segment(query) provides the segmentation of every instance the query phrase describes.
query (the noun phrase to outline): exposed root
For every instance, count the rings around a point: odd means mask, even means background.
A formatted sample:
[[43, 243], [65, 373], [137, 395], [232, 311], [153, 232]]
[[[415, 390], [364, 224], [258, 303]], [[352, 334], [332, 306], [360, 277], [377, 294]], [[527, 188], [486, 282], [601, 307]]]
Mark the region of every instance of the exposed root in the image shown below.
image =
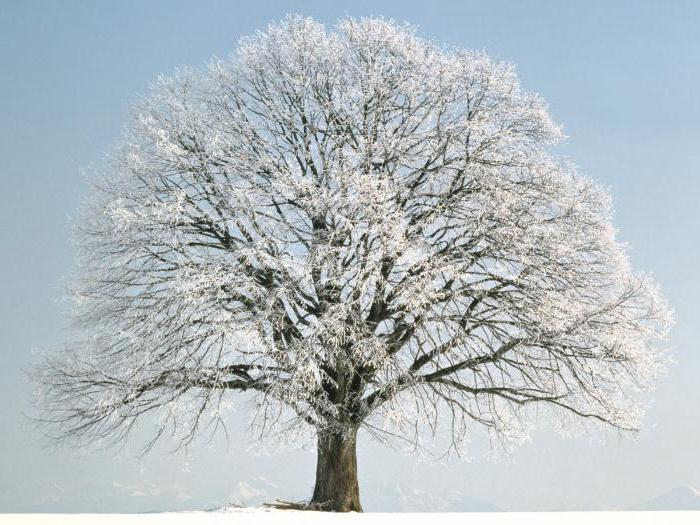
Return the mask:
[[279, 500], [272, 502], [264, 502], [261, 504], [265, 507], [281, 510], [290, 510], [313, 511], [321, 511], [328, 510], [326, 506], [322, 503], [302, 501], [294, 502]]

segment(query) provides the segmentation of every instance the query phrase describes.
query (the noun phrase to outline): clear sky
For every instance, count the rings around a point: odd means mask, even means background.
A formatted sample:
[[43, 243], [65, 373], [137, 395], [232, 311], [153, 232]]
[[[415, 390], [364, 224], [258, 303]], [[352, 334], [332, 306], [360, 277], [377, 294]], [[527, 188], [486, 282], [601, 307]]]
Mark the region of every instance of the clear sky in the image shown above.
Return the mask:
[[215, 507], [264, 489], [277, 498], [300, 499], [311, 495], [315, 459], [312, 451], [253, 452], [232, 414], [230, 444], [220, 438], [196, 444], [186, 453], [169, 454], [166, 446], [139, 460], [130, 452], [48, 450], [23, 414], [31, 413], [29, 386], [20, 370], [31, 365], [37, 349], [58, 346], [68, 335], [60, 301], [62, 279], [71, 272], [73, 257], [67, 226], [84, 193], [80, 170], [95, 165], [118, 139], [129, 103], [145, 92], [156, 76], [182, 65], [203, 66], [214, 56], [226, 56], [241, 37], [292, 11], [331, 24], [343, 15], [381, 15], [418, 25], [420, 34], [453, 45], [484, 50], [494, 57], [516, 63], [524, 86], [543, 95], [570, 139], [559, 149], [585, 172], [610, 188], [615, 204], [615, 223], [636, 267], [653, 273], [677, 315], [670, 342], [677, 361], [656, 391], [643, 434], [635, 438], [606, 435], [568, 440], [543, 429], [507, 458], [494, 461], [483, 456], [487, 448], [476, 430], [471, 460], [435, 464], [383, 448], [360, 436], [359, 464], [362, 498], [366, 510], [390, 508], [395, 483], [430, 493], [445, 493], [449, 487], [507, 510], [622, 509], [682, 484], [700, 487], [700, 354], [697, 349], [699, 324], [700, 198], [700, 2], [692, 1], [362, 1], [231, 2], [201, 1], [45, 2], [0, 0], [0, 511], [137, 511]]

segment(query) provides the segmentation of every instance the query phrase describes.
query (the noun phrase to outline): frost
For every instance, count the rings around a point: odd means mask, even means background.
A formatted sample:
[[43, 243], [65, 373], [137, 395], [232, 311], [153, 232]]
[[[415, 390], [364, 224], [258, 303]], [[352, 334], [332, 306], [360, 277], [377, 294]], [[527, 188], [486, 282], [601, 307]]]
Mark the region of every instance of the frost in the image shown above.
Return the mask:
[[331, 31], [310, 19], [292, 17], [240, 42], [238, 52], [203, 71], [185, 71], [157, 82], [151, 95], [134, 108], [129, 130], [109, 169], [97, 177], [78, 229], [80, 274], [73, 286], [76, 324], [83, 335], [36, 374], [44, 390], [46, 421], [62, 423], [63, 435], [87, 440], [123, 438], [143, 414], [158, 413], [156, 438], [169, 431], [185, 444], [206, 428], [214, 430], [226, 422], [232, 393], [244, 391], [255, 399], [255, 427], [263, 434], [364, 427], [375, 435], [396, 435], [413, 444], [445, 423], [456, 447], [468, 441], [467, 429], [474, 423], [489, 427], [497, 440], [510, 443], [527, 438], [528, 407], [536, 404], [626, 429], [640, 423], [633, 389], [650, 387], [663, 368], [664, 353], [657, 347], [671, 316], [653, 280], [632, 270], [612, 226], [609, 194], [548, 151], [563, 136], [540, 97], [521, 88], [514, 67], [471, 51], [443, 49], [416, 36], [411, 28], [380, 19], [345, 19]]

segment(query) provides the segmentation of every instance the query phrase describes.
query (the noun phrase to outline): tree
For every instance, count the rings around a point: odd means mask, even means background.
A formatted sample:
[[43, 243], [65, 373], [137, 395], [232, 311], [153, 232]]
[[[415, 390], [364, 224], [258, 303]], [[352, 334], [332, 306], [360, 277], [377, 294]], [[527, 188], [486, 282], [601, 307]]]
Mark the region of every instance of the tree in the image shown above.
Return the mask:
[[608, 193], [549, 151], [563, 137], [540, 97], [521, 88], [512, 65], [492, 61], [483, 53], [445, 49], [416, 36], [411, 28], [380, 19], [345, 19], [331, 32], [309, 18], [292, 17], [242, 41], [233, 58], [213, 62], [205, 72], [185, 71], [158, 81], [151, 94], [136, 106], [125, 139], [106, 170], [97, 176], [78, 229], [80, 276], [73, 287], [80, 338], [37, 370], [46, 395], [44, 420], [58, 424], [63, 438], [122, 440], [145, 413], [161, 413], [154, 441], [169, 428], [187, 444], [206, 425], [224, 423], [229, 394], [248, 391], [257, 401], [256, 417], [262, 432], [303, 426], [317, 433], [317, 471], [311, 507], [340, 511], [360, 510], [355, 438], [360, 427], [379, 437], [391, 433], [416, 444], [425, 430], [446, 423], [456, 448], [473, 422], [506, 439], [517, 437], [532, 405], [626, 430], [637, 427], [639, 412], [633, 389], [650, 386], [661, 368], [663, 355], [654, 342], [664, 335], [669, 313], [652, 280], [631, 270], [622, 245], [616, 242]]

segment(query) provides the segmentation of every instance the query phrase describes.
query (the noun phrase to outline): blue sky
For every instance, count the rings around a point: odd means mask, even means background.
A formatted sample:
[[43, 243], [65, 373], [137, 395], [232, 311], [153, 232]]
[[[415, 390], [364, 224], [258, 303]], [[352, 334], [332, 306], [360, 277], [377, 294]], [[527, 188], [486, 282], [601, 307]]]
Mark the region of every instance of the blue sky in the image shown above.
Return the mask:
[[700, 355], [697, 350], [699, 280], [700, 114], [700, 3], [692, 1], [657, 2], [635, 1], [482, 1], [226, 2], [204, 1], [41, 2], [0, 0], [0, 293], [0, 511], [129, 511], [165, 508], [203, 508], [225, 503], [245, 481], [261, 476], [277, 486], [274, 496], [300, 498], [310, 495], [314, 457], [310, 451], [260, 455], [240, 444], [247, 439], [242, 429], [233, 431], [230, 444], [219, 438], [183, 453], [167, 455], [167, 446], [138, 461], [130, 452], [47, 450], [24, 414], [31, 413], [29, 388], [21, 370], [30, 366], [38, 349], [58, 346], [69, 335], [60, 300], [62, 280], [71, 273], [73, 257], [67, 224], [85, 192], [80, 172], [101, 160], [119, 138], [128, 105], [146, 91], [156, 76], [184, 65], [201, 66], [234, 50], [238, 38], [290, 13], [300, 13], [329, 24], [343, 16], [381, 15], [417, 25], [422, 35], [452, 45], [484, 50], [494, 57], [516, 63], [524, 87], [541, 93], [570, 138], [557, 150], [610, 189], [615, 205], [615, 223], [636, 267], [653, 273], [677, 315], [670, 342], [676, 362], [655, 394], [643, 434], [635, 438], [606, 435], [566, 440], [543, 429], [511, 456], [495, 462], [482, 456], [487, 447], [476, 434], [471, 461], [451, 461], [446, 465], [422, 462], [360, 439], [360, 478], [365, 508], [382, 505], [381, 491], [372, 489], [373, 480], [388, 479], [429, 491], [454, 486], [472, 497], [509, 509], [618, 508], [637, 503], [679, 484], [700, 487], [700, 388]]

